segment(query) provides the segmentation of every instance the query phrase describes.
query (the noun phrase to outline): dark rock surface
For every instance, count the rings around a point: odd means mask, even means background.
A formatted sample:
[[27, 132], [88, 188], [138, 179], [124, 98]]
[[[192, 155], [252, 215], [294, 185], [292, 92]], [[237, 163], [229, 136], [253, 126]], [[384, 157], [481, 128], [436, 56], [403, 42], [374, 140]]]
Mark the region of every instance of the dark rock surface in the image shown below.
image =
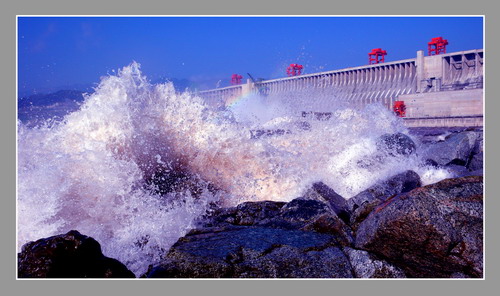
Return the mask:
[[421, 186], [421, 181], [419, 175], [413, 171], [409, 170], [394, 176], [385, 181], [375, 185], [361, 192], [347, 201], [347, 207], [351, 213], [350, 223], [352, 228], [356, 229], [357, 227], [377, 205], [378, 205], [397, 194], [407, 192]]
[[218, 208], [202, 223], [201, 227], [223, 227], [233, 225], [248, 226], [268, 223], [272, 217], [275, 217], [286, 203], [284, 202], [262, 201], [260, 202], [246, 202], [231, 208]]
[[106, 257], [102, 254], [100, 244], [92, 238], [81, 234], [77, 231], [73, 230], [65, 234], [42, 239], [25, 244], [18, 256], [18, 278], [135, 278], [134, 274], [130, 271], [121, 263], [114, 259]]
[[321, 182], [315, 182], [312, 186], [305, 194], [302, 198], [307, 199], [317, 200], [326, 204], [330, 207], [333, 212], [346, 222], [348, 223], [350, 217], [350, 213], [345, 198], [336, 193], [333, 189], [329, 187], [325, 184]]
[[462, 177], [470, 175], [470, 171], [468, 170], [466, 166], [453, 164], [449, 164], [443, 167], [451, 173], [454, 178]]
[[177, 242], [165, 256], [161, 264], [150, 268], [145, 277], [179, 277], [183, 278], [254, 277], [266, 278], [281, 277], [329, 278], [342, 277], [373, 278], [439, 277], [456, 278], [482, 277], [482, 177], [468, 177], [444, 180], [436, 184], [420, 187], [420, 177], [414, 171], [408, 171], [395, 176], [347, 202], [345, 206], [354, 210], [350, 223], [340, 218], [335, 211], [313, 187], [306, 196], [286, 203], [269, 201], [244, 203], [236, 207], [216, 211], [194, 230]]
[[[247, 202], [232, 208], [220, 209], [216, 211], [202, 223], [198, 229], [213, 228], [222, 228], [236, 226], [258, 226], [276, 229], [312, 231], [319, 233], [324, 233], [335, 235], [337, 242], [341, 245], [350, 245], [353, 241], [351, 231], [347, 224], [325, 203], [315, 200], [298, 198], [288, 203], [267, 201], [257, 202]], [[193, 234], [200, 230], [193, 230]]]
[[360, 224], [356, 234], [355, 247], [373, 253], [402, 268], [408, 277], [449, 277], [460, 273], [470, 277], [482, 277], [483, 271], [482, 261], [483, 231], [483, 179], [479, 176], [472, 176], [455, 179], [447, 179], [435, 184], [415, 189], [409, 192], [397, 195], [376, 207], [364, 221]]
[[462, 129], [456, 130], [441, 130], [417, 131], [417, 137], [423, 145], [419, 149], [418, 154], [422, 157], [424, 165], [431, 166], [448, 170], [456, 179], [458, 177], [483, 175], [483, 130], [479, 128]]
[[483, 169], [483, 153], [482, 151], [476, 154], [473, 154], [471, 158], [469, 164], [468, 162], [467, 168], [471, 171], [482, 171]]
[[480, 138], [480, 133], [472, 131], [465, 131], [458, 133], [453, 133], [449, 135], [442, 141], [435, 143], [429, 144], [426, 149], [422, 153], [422, 157], [425, 159], [431, 159], [441, 166], [452, 164], [466, 166], [469, 160], [474, 151], [479, 149], [476, 143]]
[[386, 152], [390, 155], [408, 155], [413, 154], [416, 150], [416, 145], [414, 141], [408, 136], [402, 133], [398, 133], [394, 134], [386, 134], [382, 136], [377, 144], [378, 148]]
[[231, 277], [288, 278], [314, 278], [318, 277], [331, 278], [347, 278], [352, 277], [350, 264], [346, 256], [336, 244], [334, 236], [330, 235], [304, 231], [251, 226], [252, 227], [236, 226], [230, 228], [220, 229], [214, 229], [208, 232], [187, 235], [178, 241], [171, 249], [162, 263], [148, 272], [147, 277], [213, 278]]
[[161, 264], [153, 268], [144, 276], [149, 277], [163, 277], [216, 278], [220, 277], [299, 278], [340, 278], [353, 277], [351, 266], [348, 258], [342, 250], [342, 246], [352, 246], [354, 241], [349, 227], [334, 211], [330, 206], [317, 200], [298, 198], [287, 203], [267, 201], [242, 203], [236, 207], [216, 210], [187, 235], [179, 240], [170, 250]]

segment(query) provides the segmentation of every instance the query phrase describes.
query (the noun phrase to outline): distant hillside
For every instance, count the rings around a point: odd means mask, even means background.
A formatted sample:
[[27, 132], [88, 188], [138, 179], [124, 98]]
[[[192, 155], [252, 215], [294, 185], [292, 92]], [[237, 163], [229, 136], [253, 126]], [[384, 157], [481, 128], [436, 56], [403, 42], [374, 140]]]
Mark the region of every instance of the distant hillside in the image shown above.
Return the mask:
[[209, 80], [197, 81], [193, 81], [188, 79], [168, 78], [160, 78], [162, 79], [157, 79], [152, 81], [152, 84], [164, 83], [168, 81], [173, 83], [174, 87], [177, 92], [183, 92], [187, 90], [190, 91], [203, 90], [208, 89], [215, 88], [216, 84], [217, 81]]
[[18, 103], [19, 108], [31, 106], [47, 106], [67, 101], [72, 101], [83, 102], [83, 94], [86, 92], [75, 90], [60, 90], [54, 93], [44, 94], [37, 94], [26, 97], [19, 98]]
[[86, 92], [75, 90], [61, 90], [56, 92], [47, 94], [39, 94], [18, 98], [18, 119], [29, 126], [37, 125], [47, 120], [51, 119], [57, 121], [61, 120], [65, 115], [74, 111], [77, 111], [84, 99], [83, 94]]

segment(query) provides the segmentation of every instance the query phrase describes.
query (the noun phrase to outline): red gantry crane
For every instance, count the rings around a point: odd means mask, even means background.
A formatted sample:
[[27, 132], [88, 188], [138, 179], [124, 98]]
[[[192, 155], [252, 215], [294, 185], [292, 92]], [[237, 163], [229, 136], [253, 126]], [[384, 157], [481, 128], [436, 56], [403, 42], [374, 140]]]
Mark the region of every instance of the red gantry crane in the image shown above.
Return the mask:
[[385, 60], [385, 55], [387, 55], [387, 53], [386, 51], [381, 49], [382, 48], [378, 48], [374, 49], [371, 49], [373, 50], [369, 53], [368, 54], [369, 60], [369, 64], [374, 64], [383, 63]]
[[448, 41], [447, 40], [442, 38], [443, 37], [435, 37], [437, 38], [432, 38], [430, 42], [428, 42], [428, 54], [429, 56], [433, 55], [437, 55], [441, 54], [446, 53], [446, 45], [448, 45]]
[[231, 85], [236, 85], [241, 84], [241, 81], [243, 77], [241, 75], [237, 74], [233, 74], [231, 78]]
[[287, 72], [286, 70], [288, 76], [296, 76], [301, 75], [301, 72], [303, 68], [303, 66], [298, 64], [289, 64], [291, 65], [287, 68]]
[[406, 106], [404, 103], [404, 101], [395, 101], [393, 106], [393, 110], [398, 117], [406, 117]]

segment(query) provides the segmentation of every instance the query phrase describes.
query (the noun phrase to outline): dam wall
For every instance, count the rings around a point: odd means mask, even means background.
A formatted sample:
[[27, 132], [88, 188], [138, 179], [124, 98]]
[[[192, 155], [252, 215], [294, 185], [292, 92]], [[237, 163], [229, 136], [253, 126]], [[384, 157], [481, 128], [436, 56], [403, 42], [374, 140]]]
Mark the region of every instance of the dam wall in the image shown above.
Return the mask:
[[[424, 56], [424, 51], [418, 51], [415, 58], [322, 72], [256, 82], [249, 80], [244, 84], [203, 91], [196, 93], [212, 105], [222, 107], [230, 105], [242, 96], [250, 94], [258, 94], [265, 97], [286, 96], [294, 93], [307, 92], [334, 100], [341, 100], [358, 107], [377, 102], [392, 110], [395, 101], [404, 101], [406, 108], [405, 122], [409, 127], [438, 126], [482, 126], [483, 118], [483, 100], [484, 54], [482, 49], [477, 49], [430, 56]], [[302, 110], [303, 112], [324, 110]]]

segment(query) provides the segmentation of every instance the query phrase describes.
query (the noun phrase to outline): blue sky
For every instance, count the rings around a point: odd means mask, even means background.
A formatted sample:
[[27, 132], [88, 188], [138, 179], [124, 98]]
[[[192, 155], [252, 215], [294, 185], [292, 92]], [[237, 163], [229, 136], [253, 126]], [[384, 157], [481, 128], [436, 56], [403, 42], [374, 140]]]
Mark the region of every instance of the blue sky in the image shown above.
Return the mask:
[[237, 73], [247, 78], [246, 72], [260, 78], [271, 79], [285, 76], [286, 66], [292, 63], [304, 64], [304, 74], [364, 65], [368, 63], [367, 53], [374, 48], [381, 48], [387, 51], [386, 62], [416, 57], [416, 50], [427, 50], [427, 43], [431, 38], [441, 36], [448, 40], [447, 52], [483, 48], [483, 18], [479, 17], [18, 17], [18, 88], [21, 95], [36, 92], [48, 92], [81, 84], [95, 84], [104, 76], [135, 61], [140, 62], [143, 73], [153, 81], [166, 78], [188, 79], [200, 88], [215, 87], [215, 82], [221, 80], [221, 86], [228, 85], [232, 74]]

